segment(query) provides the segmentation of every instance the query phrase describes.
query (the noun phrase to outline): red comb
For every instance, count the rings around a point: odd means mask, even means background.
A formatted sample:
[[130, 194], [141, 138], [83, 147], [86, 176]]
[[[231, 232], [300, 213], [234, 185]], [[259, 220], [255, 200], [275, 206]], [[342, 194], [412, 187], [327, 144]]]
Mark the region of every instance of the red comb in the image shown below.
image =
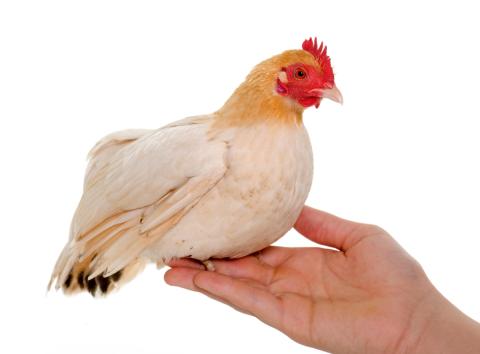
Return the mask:
[[332, 82], [334, 81], [334, 76], [330, 61], [330, 57], [327, 54], [327, 48], [322, 42], [319, 47], [317, 43], [317, 38], [315, 37], [314, 39], [310, 38], [304, 41], [302, 45], [302, 49], [308, 52], [313, 55], [322, 68], [325, 79], [325, 81]]

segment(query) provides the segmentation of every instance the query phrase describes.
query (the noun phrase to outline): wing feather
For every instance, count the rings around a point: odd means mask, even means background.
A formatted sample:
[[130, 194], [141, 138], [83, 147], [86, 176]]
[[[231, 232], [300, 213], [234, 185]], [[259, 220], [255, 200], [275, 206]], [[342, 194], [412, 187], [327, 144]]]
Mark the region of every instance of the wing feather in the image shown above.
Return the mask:
[[90, 279], [102, 274], [106, 276], [113, 274], [137, 260], [141, 252], [171, 229], [207, 193], [222, 179], [227, 169], [226, 158], [227, 143], [207, 137], [211, 121], [210, 117], [194, 117], [173, 123], [155, 131], [141, 130], [132, 130], [119, 132], [101, 140], [90, 152], [91, 159], [86, 175], [83, 195], [72, 221], [70, 242], [66, 245], [55, 268], [52, 278], [57, 277], [57, 286], [65, 281], [71, 269], [76, 263], [92, 258], [86, 273]]

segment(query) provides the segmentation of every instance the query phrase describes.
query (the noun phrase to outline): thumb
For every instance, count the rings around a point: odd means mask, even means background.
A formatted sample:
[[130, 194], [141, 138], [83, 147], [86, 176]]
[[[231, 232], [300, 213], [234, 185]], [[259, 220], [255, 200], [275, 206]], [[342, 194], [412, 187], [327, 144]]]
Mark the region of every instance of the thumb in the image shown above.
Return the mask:
[[357, 243], [362, 239], [375, 233], [379, 233], [381, 229], [373, 225], [359, 223], [343, 219], [328, 213], [306, 206], [305, 206], [294, 226], [297, 231], [307, 238], [317, 243], [336, 248], [343, 251], [347, 250]]

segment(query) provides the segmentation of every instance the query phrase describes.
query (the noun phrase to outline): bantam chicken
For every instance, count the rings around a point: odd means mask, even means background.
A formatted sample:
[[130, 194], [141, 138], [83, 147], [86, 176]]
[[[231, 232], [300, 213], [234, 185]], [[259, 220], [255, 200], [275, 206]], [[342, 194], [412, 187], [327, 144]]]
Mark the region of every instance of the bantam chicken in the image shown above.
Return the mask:
[[294, 225], [310, 190], [313, 170], [312, 153], [308, 135], [302, 121], [302, 114], [305, 108], [312, 106], [318, 107], [323, 97], [342, 103], [342, 97], [334, 82], [334, 76], [326, 47], [317, 45], [317, 39], [303, 41], [302, 50], [288, 50], [258, 64], [220, 109], [213, 114], [191, 117], [175, 122], [156, 130], [126, 130], [110, 134], [98, 142], [90, 152], [84, 183], [84, 192], [72, 220], [69, 240], [58, 258], [50, 282], [68, 294], [84, 290], [94, 295], [106, 294], [136, 276], [148, 262], [155, 262], [160, 266], [172, 259], [185, 257], [205, 262], [212, 258], [238, 258], [263, 249], [284, 235]]

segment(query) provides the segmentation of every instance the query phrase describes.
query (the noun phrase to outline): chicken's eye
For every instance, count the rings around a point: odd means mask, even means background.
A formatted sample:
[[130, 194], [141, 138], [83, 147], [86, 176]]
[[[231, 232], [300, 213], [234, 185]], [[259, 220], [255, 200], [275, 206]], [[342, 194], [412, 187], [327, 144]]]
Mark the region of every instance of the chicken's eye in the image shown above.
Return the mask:
[[306, 70], [300, 67], [298, 68], [296, 68], [294, 72], [294, 77], [297, 79], [302, 80], [306, 78], [307, 76]]

